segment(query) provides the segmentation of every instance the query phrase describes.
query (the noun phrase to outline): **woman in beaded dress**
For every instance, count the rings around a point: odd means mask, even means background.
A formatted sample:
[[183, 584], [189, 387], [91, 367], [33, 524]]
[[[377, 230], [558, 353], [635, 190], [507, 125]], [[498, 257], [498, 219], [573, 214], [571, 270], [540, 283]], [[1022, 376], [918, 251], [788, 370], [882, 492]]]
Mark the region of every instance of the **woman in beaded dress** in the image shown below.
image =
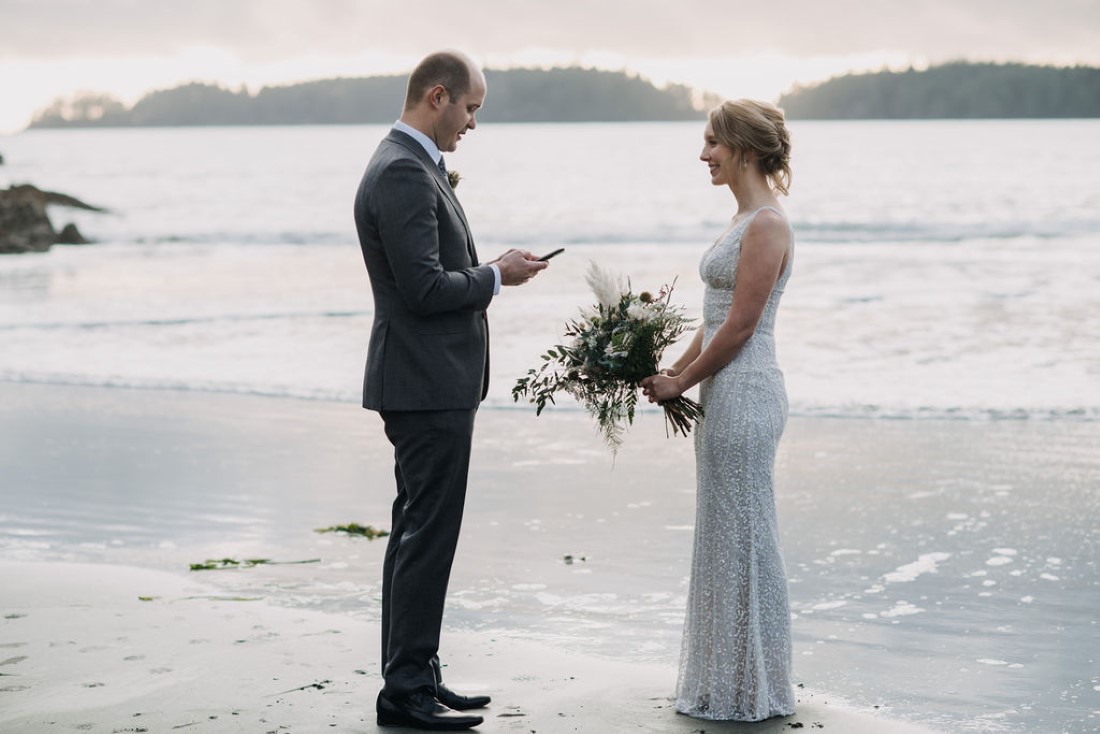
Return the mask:
[[705, 283], [703, 325], [677, 363], [642, 382], [650, 402], [672, 399], [698, 383], [704, 416], [696, 432], [697, 498], [693, 561], [676, 696], [676, 711], [703, 719], [753, 721], [794, 713], [787, 580], [779, 543], [773, 486], [773, 466], [788, 407], [783, 377], [775, 358], [774, 329], [776, 311], [793, 263], [793, 234], [776, 197], [790, 185], [789, 138], [782, 111], [767, 103], [743, 100], [724, 103], [710, 112], [700, 159], [708, 164], [712, 184], [728, 186], [736, 199], [737, 211], [729, 226], [702, 258], [699, 271]]

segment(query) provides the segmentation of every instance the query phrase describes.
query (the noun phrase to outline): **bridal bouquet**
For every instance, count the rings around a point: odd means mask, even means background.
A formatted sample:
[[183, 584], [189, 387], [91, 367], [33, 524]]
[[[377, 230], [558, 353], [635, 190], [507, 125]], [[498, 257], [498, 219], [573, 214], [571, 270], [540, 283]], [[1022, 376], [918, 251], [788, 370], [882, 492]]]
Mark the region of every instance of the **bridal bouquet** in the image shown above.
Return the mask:
[[[599, 432], [613, 452], [617, 452], [627, 425], [632, 424], [641, 380], [656, 373], [663, 351], [685, 332], [692, 320], [684, 316], [682, 307], [670, 303], [672, 287], [662, 288], [656, 297], [646, 291], [636, 294], [617, 277], [590, 262], [587, 280], [599, 302], [581, 312], [580, 318], [568, 321], [564, 334], [570, 343], [553, 347], [542, 356], [543, 364], [518, 380], [512, 391], [514, 401], [526, 398], [537, 406], [536, 415], [541, 414], [547, 402], [554, 403], [554, 393], [565, 392], [580, 402], [597, 421]], [[661, 403], [665, 413], [666, 431], [670, 425], [673, 432], [687, 435], [702, 416], [701, 405], [686, 397], [681, 396]]]

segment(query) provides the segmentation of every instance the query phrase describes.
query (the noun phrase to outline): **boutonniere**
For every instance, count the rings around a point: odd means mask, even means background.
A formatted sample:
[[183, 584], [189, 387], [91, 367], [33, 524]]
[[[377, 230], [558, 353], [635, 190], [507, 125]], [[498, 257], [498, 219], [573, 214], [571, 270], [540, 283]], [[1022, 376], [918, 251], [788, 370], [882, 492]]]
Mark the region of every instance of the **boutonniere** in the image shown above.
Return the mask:
[[460, 173], [456, 170], [447, 170], [447, 178], [450, 186], [452, 189], [456, 189], [461, 179]]

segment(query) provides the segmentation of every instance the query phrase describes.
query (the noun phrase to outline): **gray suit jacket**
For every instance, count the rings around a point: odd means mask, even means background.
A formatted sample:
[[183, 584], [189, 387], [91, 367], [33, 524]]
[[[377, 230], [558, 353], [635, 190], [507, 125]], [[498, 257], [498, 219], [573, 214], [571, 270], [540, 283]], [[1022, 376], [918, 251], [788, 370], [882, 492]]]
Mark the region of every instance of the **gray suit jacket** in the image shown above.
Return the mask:
[[363, 407], [374, 410], [403, 411], [476, 409], [488, 388], [488, 332], [485, 311], [493, 296], [494, 275], [490, 266], [480, 265], [463, 210], [447, 181], [420, 144], [407, 134], [393, 129], [379, 145], [365, 171], [356, 196], [354, 211], [358, 234], [373, 293], [375, 312], [365, 369]]

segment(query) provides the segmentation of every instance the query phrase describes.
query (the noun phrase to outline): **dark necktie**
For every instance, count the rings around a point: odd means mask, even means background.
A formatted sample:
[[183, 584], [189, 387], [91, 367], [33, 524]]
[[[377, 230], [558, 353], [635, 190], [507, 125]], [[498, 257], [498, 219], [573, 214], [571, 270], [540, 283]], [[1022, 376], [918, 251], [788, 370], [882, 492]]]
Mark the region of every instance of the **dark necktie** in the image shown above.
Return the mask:
[[444, 159], [441, 155], [438, 162], [438, 167], [442, 174], [446, 177], [447, 175], [447, 170], [445, 164]]

